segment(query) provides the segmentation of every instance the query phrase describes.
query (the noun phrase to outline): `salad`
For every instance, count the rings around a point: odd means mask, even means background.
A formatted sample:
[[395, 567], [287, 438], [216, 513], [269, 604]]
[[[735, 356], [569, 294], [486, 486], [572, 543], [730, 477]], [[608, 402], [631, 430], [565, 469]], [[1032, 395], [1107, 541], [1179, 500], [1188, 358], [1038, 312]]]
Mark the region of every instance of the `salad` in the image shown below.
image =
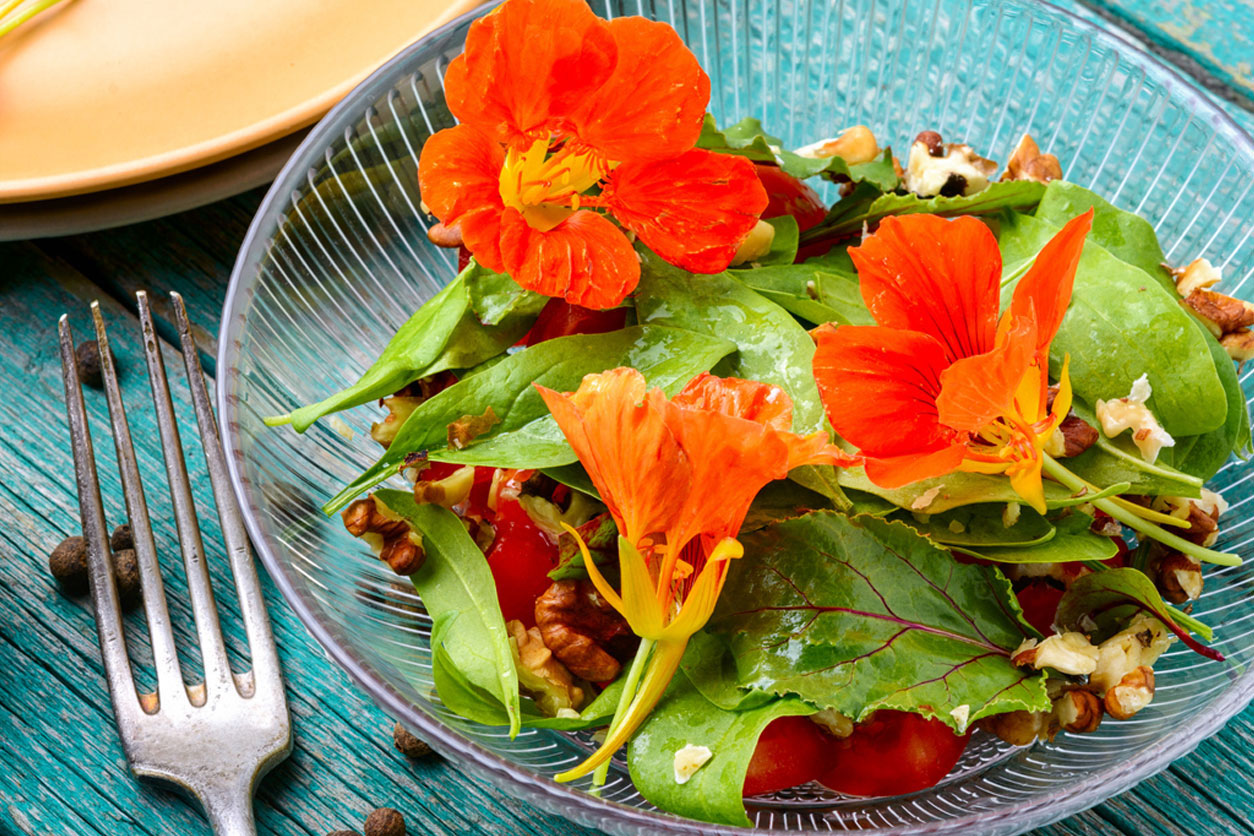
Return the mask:
[[[949, 775], [977, 728], [1020, 746], [1129, 719], [1153, 702], [1155, 660], [1175, 641], [1219, 664], [1211, 629], [1190, 614], [1210, 564], [1235, 565], [1241, 558], [1213, 549], [1227, 504], [1205, 484], [1231, 456], [1249, 455], [1252, 435], [1235, 364], [1254, 356], [1254, 306], [1220, 293], [1221, 272], [1204, 259], [1169, 267], [1149, 222], [1066, 180], [1059, 161], [1025, 135], [1004, 166], [928, 130], [897, 155], [864, 125], [789, 151], [754, 118], [721, 127], [706, 113], [711, 83], [673, 28], [640, 18], [598, 19], [581, 0], [508, 0], [471, 26], [464, 51], [445, 72], [446, 103], [458, 122], [425, 142], [417, 173], [433, 244], [459, 250], [461, 271], [409, 319], [359, 381], [326, 399], [267, 421], [303, 432], [324, 416], [379, 401], [378, 460], [323, 506], [418, 590], [430, 616], [434, 697], [479, 724], [594, 732], [594, 751], [555, 779], [599, 786], [620, 749], [638, 791], [663, 810], [711, 822], [748, 824], [743, 799], [812, 782], [858, 797], [924, 790]], [[829, 205], [806, 181], [836, 183], [840, 196]]]

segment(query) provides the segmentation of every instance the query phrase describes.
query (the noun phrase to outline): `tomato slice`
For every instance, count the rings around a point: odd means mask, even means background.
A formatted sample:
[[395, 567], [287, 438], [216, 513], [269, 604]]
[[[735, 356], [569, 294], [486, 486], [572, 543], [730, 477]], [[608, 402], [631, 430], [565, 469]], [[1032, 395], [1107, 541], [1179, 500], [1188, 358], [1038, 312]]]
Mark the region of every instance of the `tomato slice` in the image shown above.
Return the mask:
[[832, 738], [806, 717], [802, 716], [779, 717], [766, 726], [759, 738], [748, 768], [742, 794], [748, 796], [770, 793], [815, 780], [823, 769]]
[[527, 628], [535, 625], [534, 609], [536, 600], [553, 583], [546, 574], [556, 566], [557, 547], [535, 524], [517, 500], [500, 499], [498, 503], [494, 519], [495, 537], [486, 558], [493, 575], [498, 597], [505, 620], [520, 620]]
[[1028, 623], [1047, 636], [1053, 632], [1053, 625], [1058, 605], [1066, 590], [1045, 580], [1032, 580], [1016, 593], [1021, 608]]
[[523, 344], [530, 346], [553, 338], [577, 334], [593, 334], [610, 332], [624, 327], [628, 311], [625, 307], [597, 310], [571, 304], [560, 298], [552, 298], [543, 308]]
[[777, 166], [760, 163], [755, 163], [758, 177], [768, 195], [768, 205], [760, 217], [768, 218], [792, 215], [797, 221], [799, 229], [803, 231], [816, 225], [824, 219], [827, 213], [827, 207], [815, 190], [802, 181], [784, 172]]
[[942, 721], [902, 711], [882, 710], [874, 713], [867, 721], [857, 724], [849, 738], [830, 739], [825, 760], [825, 768], [817, 779], [831, 789], [851, 795], [868, 797], [891, 796], [914, 792], [933, 786], [950, 773], [966, 746], [971, 734], [957, 735]]

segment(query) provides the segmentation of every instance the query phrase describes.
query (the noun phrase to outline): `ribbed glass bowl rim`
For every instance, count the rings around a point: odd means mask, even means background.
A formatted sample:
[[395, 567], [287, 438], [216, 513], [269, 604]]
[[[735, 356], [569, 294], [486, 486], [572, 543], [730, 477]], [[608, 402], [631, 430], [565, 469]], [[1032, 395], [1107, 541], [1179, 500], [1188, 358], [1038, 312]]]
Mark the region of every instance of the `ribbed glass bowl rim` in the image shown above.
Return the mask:
[[[238, 344], [234, 335], [259, 274], [257, 268], [264, 257], [288, 198], [303, 180], [304, 173], [321, 158], [325, 145], [358, 119], [363, 110], [391, 88], [413, 54], [484, 11], [474, 9], [426, 35], [389, 60], [330, 110], [299, 146], [273, 182], [248, 229], [232, 271], [221, 317], [216, 384], [218, 407], [229, 476], [253, 544], [269, 574], [302, 623], [327, 653], [383, 710], [419, 732], [444, 755], [470, 762], [516, 797], [586, 823], [608, 821], [640, 831], [701, 834], [718, 833], [762, 833], [759, 829], [719, 826], [602, 800], [588, 793], [524, 774], [510, 761], [470, 741], [423, 712], [374, 673], [373, 668], [337, 637], [339, 629], [318, 619], [316, 605], [300, 591], [263, 532], [251, 486], [241, 477], [242, 455], [236, 402], [230, 396], [232, 379], [238, 374]], [[1086, 788], [1062, 798], [1054, 795], [949, 820], [857, 831], [878, 834], [959, 833], [1017, 818], [1031, 819], [1034, 827], [1067, 817], [1114, 796], [1187, 754], [1219, 730], [1254, 699], [1254, 667], [1233, 680], [1202, 719], [1166, 735], [1129, 760], [1086, 779]], [[1044, 7], [1069, 19], [1081, 31], [1130, 58], [1194, 110], [1250, 160], [1254, 162], [1254, 139], [1179, 72], [1117, 29], [1109, 29], [1043, 0], [1022, 0], [1013, 5]], [[1051, 815], [1037, 818], [1048, 807]]]

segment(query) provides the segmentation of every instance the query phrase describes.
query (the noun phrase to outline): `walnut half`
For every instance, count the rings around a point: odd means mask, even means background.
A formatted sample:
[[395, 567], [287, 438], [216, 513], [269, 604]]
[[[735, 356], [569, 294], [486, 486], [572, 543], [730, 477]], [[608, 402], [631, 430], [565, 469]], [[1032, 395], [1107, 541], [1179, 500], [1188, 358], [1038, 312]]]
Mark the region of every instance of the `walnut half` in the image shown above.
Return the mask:
[[1062, 179], [1061, 164], [1055, 155], [1042, 153], [1031, 135], [1025, 133], [1012, 153], [1000, 180], [1005, 181], [1032, 181], [1044, 183]]
[[354, 502], [345, 509], [341, 516], [348, 533], [367, 542], [374, 550], [379, 558], [387, 562], [395, 573], [405, 576], [411, 575], [420, 569], [425, 559], [421, 535], [412, 528], [372, 495]]
[[612, 650], [625, 657], [636, 642], [636, 638], [623, 618], [599, 594], [589, 580], [567, 580], [556, 581], [537, 600], [535, 608], [536, 623], [545, 644], [575, 675], [593, 682], [605, 682], [615, 679], [621, 670], [621, 663]]

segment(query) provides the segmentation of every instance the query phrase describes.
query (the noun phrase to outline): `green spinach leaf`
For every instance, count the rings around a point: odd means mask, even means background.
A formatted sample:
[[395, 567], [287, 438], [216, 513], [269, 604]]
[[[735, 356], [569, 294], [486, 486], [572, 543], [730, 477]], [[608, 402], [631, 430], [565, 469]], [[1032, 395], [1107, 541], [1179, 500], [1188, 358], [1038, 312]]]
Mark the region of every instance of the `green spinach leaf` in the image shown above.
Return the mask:
[[743, 284], [773, 301], [794, 315], [815, 324], [830, 322], [841, 324], [870, 325], [875, 323], [862, 299], [856, 276], [822, 269], [808, 261], [801, 264], [771, 266], [742, 270], [732, 270], [728, 272]]
[[[272, 426], [290, 423], [296, 431], [303, 432], [321, 417], [388, 396], [415, 380], [450, 369], [468, 368], [500, 354], [527, 332], [539, 311], [537, 295], [523, 291], [510, 278], [495, 274], [472, 263], [448, 285], [428, 301], [398, 330], [378, 358], [355, 384], [317, 403], [298, 408], [287, 415], [268, 419], [266, 423]], [[483, 323], [472, 306], [472, 298], [477, 299], [487, 318]], [[520, 292], [512, 296], [502, 290], [506, 282]]]
[[810, 336], [784, 309], [737, 281], [728, 274], [696, 275], [673, 266], [647, 251], [643, 256], [641, 280], [636, 292], [636, 304], [639, 320], [643, 324], [670, 326], [733, 341], [738, 350], [736, 355], [720, 367], [727, 375], [779, 385], [793, 400], [793, 431], [804, 434], [825, 428], [826, 418], [812, 371], [814, 344]]
[[850, 165], [842, 157], [811, 158], [798, 155], [781, 147], [781, 140], [766, 133], [756, 118], [746, 118], [719, 131], [711, 115], [707, 114], [696, 146], [708, 150], [745, 157], [756, 162], [777, 165], [786, 173], [799, 179], [805, 179], [820, 174], [829, 179], [856, 182], [867, 182], [880, 191], [891, 191], [897, 187], [899, 179], [892, 164], [891, 150], [885, 149], [876, 159], [869, 162]]
[[1072, 513], [1055, 522], [1052, 536], [1040, 543], [1024, 546], [989, 544], [951, 545], [951, 549], [982, 559], [1006, 563], [1045, 563], [1083, 561], [1103, 561], [1114, 557], [1119, 550], [1111, 538], [1093, 534], [1090, 529], [1092, 518], [1085, 514]]
[[[570, 465], [576, 458], [532, 383], [538, 383], [559, 391], [575, 391], [586, 374], [629, 365], [641, 371], [650, 383], [672, 394], [736, 347], [723, 339], [665, 326], [635, 326], [603, 334], [568, 336], [546, 341], [510, 356], [487, 369], [438, 393], [415, 409], [401, 427], [391, 445], [375, 463], [323, 507], [328, 514], [343, 508], [356, 496], [394, 475], [409, 453], [426, 450], [432, 460], [529, 469]], [[482, 415], [489, 406], [501, 420], [486, 435], [459, 451], [447, 447], [447, 425], [466, 415]]]
[[769, 265], [791, 265], [795, 259], [798, 247], [799, 229], [796, 219], [790, 215], [784, 215], [774, 218], [764, 219], [775, 231], [770, 249], [767, 254], [755, 260], [756, 264], [764, 266]]
[[1037, 218], [1059, 228], [1075, 217], [1092, 208], [1094, 212], [1093, 225], [1088, 237], [1120, 260], [1142, 270], [1160, 283], [1165, 289], [1174, 294], [1176, 286], [1164, 264], [1166, 259], [1151, 223], [1138, 215], [1119, 209], [1092, 191], [1065, 181], [1053, 181], [1047, 185], [1035, 214]]
[[944, 216], [981, 215], [998, 212], [1007, 208], [1030, 209], [1038, 204], [1044, 191], [1043, 184], [1028, 181], [993, 182], [984, 190], [969, 196], [923, 198], [911, 193], [880, 193], [868, 184], [860, 184], [852, 193], [835, 204], [824, 221], [802, 233], [799, 243], [804, 244], [860, 233], [865, 224], [873, 226], [887, 216], [925, 213]]
[[733, 566], [708, 630], [723, 637], [735, 657], [742, 687], [781, 695], [793, 694], [820, 708], [831, 708], [859, 721], [881, 707], [911, 711], [939, 719], [963, 732], [970, 721], [1011, 709], [1044, 710], [1049, 706], [1042, 675], [1026, 673], [1010, 663], [1010, 653], [1033, 631], [1023, 619], [1009, 582], [996, 568], [975, 564], [963, 564], [904, 524], [868, 517], [849, 518], [830, 512], [817, 512], [765, 528], [744, 538], [745, 556]]
[[[1170, 435], [1183, 436], [1205, 433], [1225, 424], [1227, 408], [1226, 394], [1202, 334], [1174, 297], [1141, 270], [1114, 257], [1093, 241], [1087, 242], [1082, 253], [1067, 314], [1051, 346], [1051, 372], [1058, 373], [1064, 355], [1070, 355], [1070, 378], [1077, 397], [1088, 403], [1126, 396], [1135, 380], [1147, 373], [1153, 392], [1148, 404]], [[1033, 258], [1060, 228], [1031, 216], [1005, 213], [1000, 238], [1004, 264], [1020, 263]], [[1017, 282], [1014, 278], [1003, 285], [1003, 302], [1007, 303]]]
[[[902, 487], [890, 489], [883, 488], [868, 479], [863, 468], [847, 468], [837, 472], [840, 485], [880, 497], [906, 510], [929, 514], [938, 514], [954, 508], [977, 503], [997, 503], [1022, 502], [1022, 498], [1012, 487], [1005, 476], [958, 471], [944, 476], [918, 481]], [[1056, 482], [1044, 481], [1046, 503], [1067, 500], [1071, 493]]]
[[440, 506], [416, 503], [409, 492], [385, 490], [378, 492], [378, 499], [421, 534], [426, 558], [421, 568], [410, 577], [433, 621], [444, 624], [441, 645], [465, 682], [493, 697], [503, 706], [513, 736], [517, 734], [522, 720], [518, 679], [507, 630], [499, 605], [491, 572], [485, 557], [456, 515]]
[[[683, 676], [679, 675], [629, 743], [627, 757], [632, 782], [646, 799], [668, 812], [714, 823], [745, 826], [750, 824], [743, 805], [742, 791], [749, 763], [761, 732], [771, 721], [779, 717], [811, 714], [815, 710], [796, 698], [778, 699], [759, 707], [736, 711], [724, 710], [712, 704]], [[673, 769], [675, 753], [689, 744], [708, 747], [713, 755], [685, 784], [676, 783]]]

